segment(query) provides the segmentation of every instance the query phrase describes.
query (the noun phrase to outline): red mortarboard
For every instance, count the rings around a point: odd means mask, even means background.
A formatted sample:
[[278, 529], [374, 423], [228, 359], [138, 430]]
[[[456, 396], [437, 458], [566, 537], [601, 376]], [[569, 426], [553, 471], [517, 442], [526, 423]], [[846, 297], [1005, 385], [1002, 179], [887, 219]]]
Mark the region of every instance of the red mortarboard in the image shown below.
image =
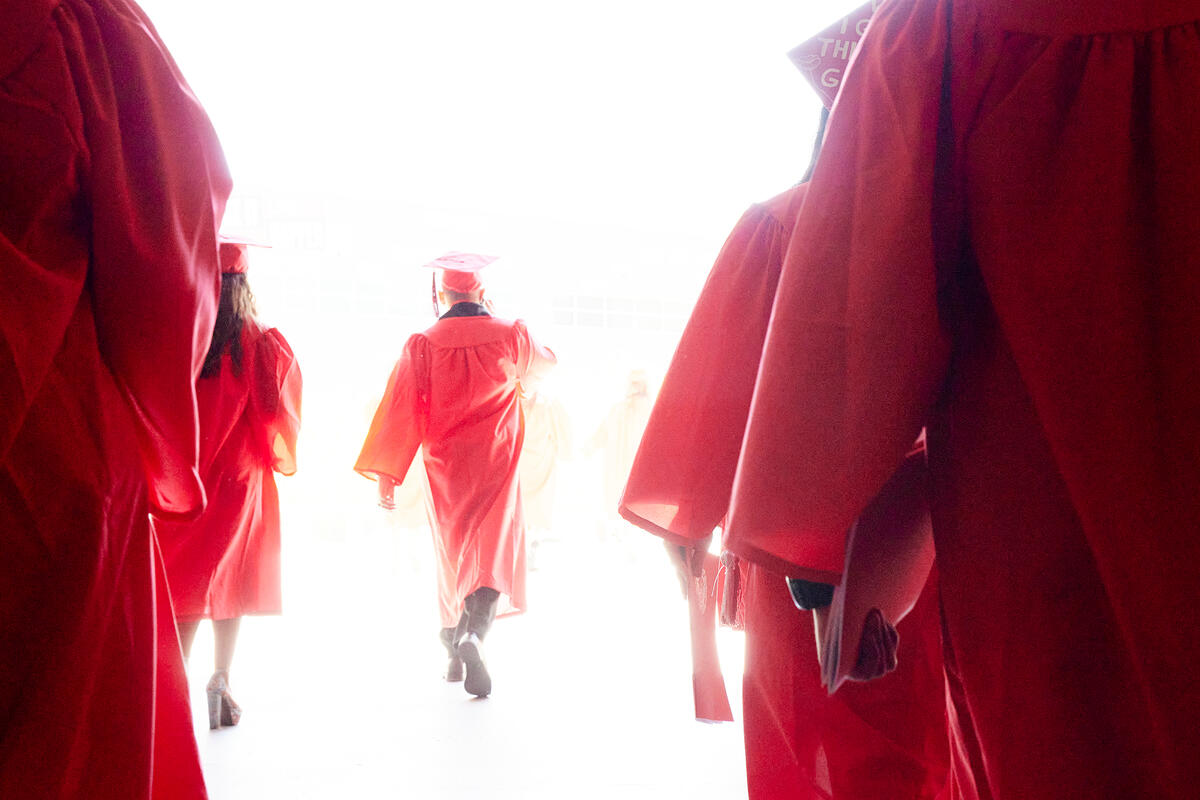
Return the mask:
[[832, 106], [850, 58], [862, 37], [875, 10], [882, 4], [882, 0], [872, 0], [795, 48], [788, 53], [789, 57], [809, 81], [827, 109]]
[[466, 294], [480, 290], [483, 287], [478, 275], [480, 270], [497, 260], [497, 257], [477, 254], [452, 251], [422, 266], [442, 270], [442, 285], [444, 289]]
[[236, 236], [221, 234], [218, 237], [220, 266], [222, 274], [245, 274], [248, 270], [247, 247], [269, 248], [271, 246]]

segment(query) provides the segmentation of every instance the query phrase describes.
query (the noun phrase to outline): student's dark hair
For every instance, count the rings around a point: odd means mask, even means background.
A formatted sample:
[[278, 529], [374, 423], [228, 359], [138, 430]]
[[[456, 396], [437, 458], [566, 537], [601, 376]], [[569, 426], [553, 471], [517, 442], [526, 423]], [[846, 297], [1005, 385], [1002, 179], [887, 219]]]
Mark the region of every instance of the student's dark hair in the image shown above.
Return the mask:
[[253, 296], [244, 273], [224, 273], [221, 277], [220, 301], [211, 343], [201, 373], [201, 377], [212, 377], [219, 373], [223, 354], [229, 350], [235, 374], [240, 374], [243, 356], [240, 334], [245, 320], [254, 320], [256, 313]]
[[801, 183], [806, 182], [811, 179], [814, 170], [820, 153], [822, 148], [824, 136], [830, 112], [828, 108], [822, 107], [816, 136], [809, 165], [804, 175], [801, 180]]

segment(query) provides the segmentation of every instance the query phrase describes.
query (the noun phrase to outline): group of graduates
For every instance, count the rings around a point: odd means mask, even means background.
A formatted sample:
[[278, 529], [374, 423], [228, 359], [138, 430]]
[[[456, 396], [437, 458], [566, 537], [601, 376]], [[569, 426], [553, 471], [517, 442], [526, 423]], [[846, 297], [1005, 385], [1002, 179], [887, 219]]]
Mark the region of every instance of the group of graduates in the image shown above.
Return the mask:
[[241, 616], [280, 612], [279, 504], [272, 472], [294, 472], [301, 389], [297, 361], [281, 334], [258, 323], [247, 281], [247, 244], [217, 236], [231, 183], [216, 133], [146, 16], [129, 0], [2, 0], [0, 15], [0, 554], [0, 798], [205, 798], [182, 657], [203, 617], [216, 621], [216, 669], [207, 687], [210, 727], [236, 724], [241, 712], [229, 693], [228, 674]]
[[[1200, 784], [1200, 621], [1200, 102], [1200, 0], [887, 0], [878, 6], [841, 82], [811, 180], [747, 212], [720, 253], [663, 383], [619, 504], [624, 517], [669, 541], [689, 577], [715, 573], [709, 538], [720, 528], [731, 619], [748, 633], [743, 699], [751, 798], [1191, 798]], [[0, 0], [0, 765], [0, 797], [204, 798], [182, 656], [201, 617], [217, 619], [217, 669], [208, 688], [211, 726], [238, 722], [227, 674], [240, 616], [279, 611], [277, 472], [294, 471], [300, 376], [287, 341], [256, 321], [246, 282], [246, 245], [217, 236], [231, 183], [215, 132], [144, 13], [130, 0]], [[420, 450], [434, 535], [446, 676], [481, 698], [493, 689], [482, 645], [496, 615], [525, 609], [525, 538], [518, 472], [524, 429], [520, 398], [556, 360], [518, 321], [494, 317], [477, 273], [490, 259], [451, 252], [438, 261], [445, 314], [405, 343], [355, 468], [377, 481], [385, 508]], [[859, 655], [840, 689], [821, 668], [815, 628], [826, 588], [848, 593], [847, 539], [878, 502], [898, 471], [916, 462], [926, 471], [934, 560], [906, 613], [844, 622]]]
[[[719, 527], [730, 619], [747, 631], [743, 704], [750, 798], [1185, 798], [1200, 787], [1200, 620], [1200, 103], [1200, 4], [1192, 0], [1093, 3], [1034, 0], [886, 0], [875, 12], [841, 82], [810, 181], [748, 211], [725, 245], [698, 301], [660, 392], [622, 498], [623, 516], [672, 543], [687, 574], [711, 579], [702, 557]], [[848, 550], [869, 509], [881, 543], [910, 535], [911, 515], [880, 513], [881, 493], [916, 458], [927, 471], [926, 495], [935, 563], [906, 616], [846, 619], [844, 634], [859, 644], [856, 678], [885, 676], [835, 689], [818, 650], [824, 589], [853, 593]], [[910, 576], [876, 565], [883, 589]]]

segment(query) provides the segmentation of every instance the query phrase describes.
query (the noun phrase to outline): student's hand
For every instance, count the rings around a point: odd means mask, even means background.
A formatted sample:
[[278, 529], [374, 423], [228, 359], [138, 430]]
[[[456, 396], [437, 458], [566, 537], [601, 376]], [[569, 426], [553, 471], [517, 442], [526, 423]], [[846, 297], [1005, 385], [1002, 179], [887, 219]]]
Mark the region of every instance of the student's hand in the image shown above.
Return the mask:
[[378, 480], [379, 506], [386, 510], [395, 510], [394, 494], [395, 482], [391, 477], [380, 475]]

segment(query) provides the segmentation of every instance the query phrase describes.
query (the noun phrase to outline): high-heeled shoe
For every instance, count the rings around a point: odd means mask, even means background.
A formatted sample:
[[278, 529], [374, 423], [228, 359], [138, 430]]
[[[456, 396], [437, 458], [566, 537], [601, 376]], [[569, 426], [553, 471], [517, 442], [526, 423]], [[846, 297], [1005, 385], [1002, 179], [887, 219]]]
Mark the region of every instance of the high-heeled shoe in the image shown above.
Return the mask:
[[242, 711], [239, 705], [233, 700], [228, 687], [228, 670], [217, 670], [212, 676], [206, 687], [210, 731], [225, 726], [232, 727], [239, 723]]

